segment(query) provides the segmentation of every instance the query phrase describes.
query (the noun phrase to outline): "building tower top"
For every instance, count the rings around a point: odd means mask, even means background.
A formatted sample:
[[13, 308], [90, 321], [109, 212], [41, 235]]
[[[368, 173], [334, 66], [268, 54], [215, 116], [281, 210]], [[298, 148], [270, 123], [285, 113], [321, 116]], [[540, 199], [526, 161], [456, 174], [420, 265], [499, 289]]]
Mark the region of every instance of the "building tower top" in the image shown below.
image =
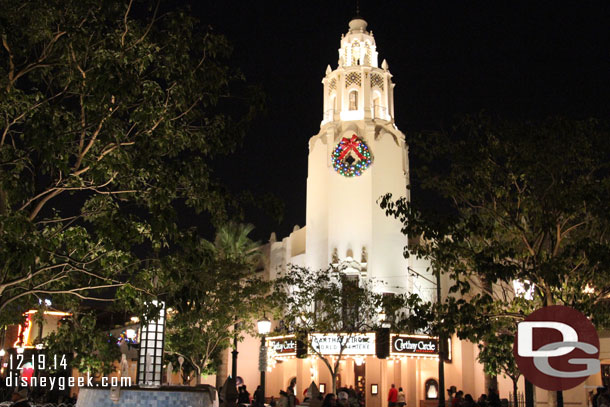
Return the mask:
[[367, 22], [360, 17], [356, 17], [349, 22], [349, 30], [347, 34], [342, 36], [341, 45], [339, 52], [339, 61], [338, 65], [341, 67], [356, 66], [358, 65], [378, 67], [376, 47], [374, 38], [372, 32], [367, 31]]
[[349, 31], [341, 37], [341, 45], [338, 51], [339, 55], [338, 66], [334, 70], [328, 65], [323, 81], [324, 87], [324, 110], [322, 126], [338, 121], [375, 120], [393, 123], [394, 112], [393, 99], [393, 84], [386, 60], [379, 66], [375, 40], [372, 31], [367, 30], [368, 23], [360, 17], [355, 17], [349, 23]]
[[355, 17], [349, 22], [350, 32], [350, 33], [355, 31], [362, 32], [366, 32], [367, 22], [363, 19], [360, 17]]

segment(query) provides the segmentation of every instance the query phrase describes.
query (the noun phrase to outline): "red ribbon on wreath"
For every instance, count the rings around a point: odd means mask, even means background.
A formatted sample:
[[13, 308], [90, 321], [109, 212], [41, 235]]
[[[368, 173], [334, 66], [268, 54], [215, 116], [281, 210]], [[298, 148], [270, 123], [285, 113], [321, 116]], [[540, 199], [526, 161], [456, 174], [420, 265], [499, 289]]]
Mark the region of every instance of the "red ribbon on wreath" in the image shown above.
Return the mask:
[[360, 160], [364, 159], [364, 157], [358, 150], [359, 144], [360, 146], [360, 141], [356, 135], [354, 135], [349, 139], [344, 137], [341, 142], [343, 144], [343, 148], [338, 160], [342, 160], [348, 154], [350, 150], [354, 152]]

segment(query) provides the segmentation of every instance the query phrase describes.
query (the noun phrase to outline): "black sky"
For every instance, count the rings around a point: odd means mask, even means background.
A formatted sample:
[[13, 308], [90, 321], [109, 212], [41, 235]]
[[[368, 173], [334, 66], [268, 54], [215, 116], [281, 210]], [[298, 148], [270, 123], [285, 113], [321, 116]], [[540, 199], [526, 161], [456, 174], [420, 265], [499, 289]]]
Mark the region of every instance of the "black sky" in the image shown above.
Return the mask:
[[[361, 14], [375, 35], [380, 61], [387, 59], [395, 84], [395, 119], [398, 127], [406, 133], [448, 127], [456, 116], [483, 110], [508, 118], [539, 119], [552, 115], [607, 118], [610, 106], [610, 1], [575, 1], [571, 2], [551, 1], [372, 1], [360, 0]], [[256, 120], [239, 154], [229, 158], [219, 169], [218, 175], [234, 190], [248, 189], [261, 193], [273, 193], [286, 203], [285, 219], [279, 226], [257, 211], [250, 212], [247, 220], [257, 225], [256, 238], [266, 241], [271, 231], [277, 231], [279, 238], [286, 236], [295, 224], [304, 225], [308, 143], [309, 138], [318, 132], [322, 114], [322, 80], [327, 64], [336, 69], [341, 34], [347, 32], [348, 22], [355, 13], [354, 1], [316, 1], [279, 3], [262, 1], [192, 1], [189, 5], [196, 16], [227, 36], [234, 46], [234, 60], [247, 77], [248, 82], [261, 84], [267, 96], [267, 113]]]

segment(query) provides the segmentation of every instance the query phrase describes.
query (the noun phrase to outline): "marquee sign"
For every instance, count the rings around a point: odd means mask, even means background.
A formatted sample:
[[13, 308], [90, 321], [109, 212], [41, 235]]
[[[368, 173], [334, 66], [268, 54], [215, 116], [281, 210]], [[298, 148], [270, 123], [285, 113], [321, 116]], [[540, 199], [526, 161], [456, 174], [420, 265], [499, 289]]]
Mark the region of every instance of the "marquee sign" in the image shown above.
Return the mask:
[[391, 334], [390, 354], [396, 356], [405, 355], [439, 355], [439, 347], [438, 338], [421, 336], [414, 336], [395, 334]]
[[312, 348], [323, 355], [338, 355], [341, 351], [342, 344], [344, 346], [342, 355], [375, 355], [375, 333], [343, 334], [324, 334], [318, 333], [309, 335], [309, 340]]
[[297, 341], [295, 335], [287, 335], [289, 336], [269, 337], [267, 339], [267, 348], [271, 350], [277, 356], [296, 356], [297, 352]]

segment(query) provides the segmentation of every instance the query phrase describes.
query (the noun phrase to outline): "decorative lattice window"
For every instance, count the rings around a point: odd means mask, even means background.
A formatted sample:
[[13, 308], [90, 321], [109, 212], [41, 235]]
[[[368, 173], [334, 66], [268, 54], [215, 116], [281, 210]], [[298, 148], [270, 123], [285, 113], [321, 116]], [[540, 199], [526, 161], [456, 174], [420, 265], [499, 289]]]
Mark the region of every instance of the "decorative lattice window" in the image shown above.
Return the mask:
[[350, 72], [346, 74], [346, 78], [345, 83], [346, 88], [350, 86], [350, 85], [354, 85], [361, 86], [361, 74], [358, 72]]
[[370, 44], [367, 42], [365, 42], [364, 47], [364, 65], [369, 66], [371, 65], [371, 53]]
[[333, 91], [336, 90], [336, 82], [337, 82], [335, 78], [332, 78], [329, 82], [328, 86], [328, 90], [329, 94]]
[[380, 75], [376, 74], [372, 74], [371, 77], [371, 87], [377, 87], [381, 89], [383, 92], [384, 88], [384, 84], [383, 77]]
[[[164, 345], [165, 321], [165, 306], [161, 302], [161, 309], [158, 318], [149, 322], [141, 327], [139, 355], [137, 370], [137, 383], [140, 385], [155, 385], [160, 386], [162, 382], [163, 353]], [[154, 305], [159, 305], [155, 300]]]

